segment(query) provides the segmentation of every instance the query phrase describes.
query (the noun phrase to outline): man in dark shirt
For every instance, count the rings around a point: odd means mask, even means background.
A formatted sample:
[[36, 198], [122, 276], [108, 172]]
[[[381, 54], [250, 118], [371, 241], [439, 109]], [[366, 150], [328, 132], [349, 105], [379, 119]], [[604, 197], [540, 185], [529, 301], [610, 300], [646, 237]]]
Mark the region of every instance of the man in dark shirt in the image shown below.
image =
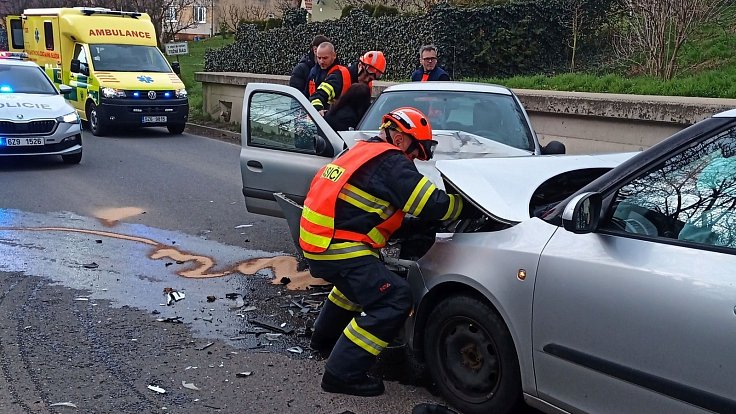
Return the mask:
[[412, 73], [411, 80], [414, 81], [450, 81], [451, 79], [448, 73], [442, 68], [437, 66], [438, 62], [438, 54], [436, 46], [432, 45], [423, 45], [419, 51], [419, 61], [421, 67]]
[[315, 66], [315, 53], [318, 47], [321, 43], [330, 41], [326, 36], [318, 35], [313, 38], [310, 50], [299, 62], [294, 68], [289, 81], [289, 85], [301, 91], [305, 96], [309, 97], [307, 89], [307, 79], [311, 69]]

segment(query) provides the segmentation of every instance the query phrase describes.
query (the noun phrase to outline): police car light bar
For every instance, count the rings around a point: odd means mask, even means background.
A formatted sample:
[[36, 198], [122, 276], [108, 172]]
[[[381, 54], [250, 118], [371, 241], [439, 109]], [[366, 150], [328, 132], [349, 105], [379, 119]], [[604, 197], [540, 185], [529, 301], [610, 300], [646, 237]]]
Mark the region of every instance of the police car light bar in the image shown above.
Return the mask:
[[29, 58], [28, 54], [24, 52], [18, 52], [0, 51], [0, 59], [10, 59], [25, 60]]

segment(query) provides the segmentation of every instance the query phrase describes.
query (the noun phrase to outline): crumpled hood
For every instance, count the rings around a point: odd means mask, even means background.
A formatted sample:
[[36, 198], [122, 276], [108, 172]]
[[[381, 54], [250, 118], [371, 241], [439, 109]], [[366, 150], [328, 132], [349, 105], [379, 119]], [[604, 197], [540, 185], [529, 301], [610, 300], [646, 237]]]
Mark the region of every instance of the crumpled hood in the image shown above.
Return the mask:
[[66, 101], [62, 95], [45, 95], [16, 93], [10, 94], [0, 93], [0, 119], [12, 120], [16, 121], [21, 120], [44, 119], [55, 118], [75, 111]]

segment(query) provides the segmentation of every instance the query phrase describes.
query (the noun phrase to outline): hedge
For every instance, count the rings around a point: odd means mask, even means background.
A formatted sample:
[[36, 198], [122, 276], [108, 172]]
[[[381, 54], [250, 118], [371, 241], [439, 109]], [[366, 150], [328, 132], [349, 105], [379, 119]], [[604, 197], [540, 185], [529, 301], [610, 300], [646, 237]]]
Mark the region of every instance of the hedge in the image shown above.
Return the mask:
[[386, 79], [406, 79], [418, 64], [418, 48], [423, 44], [434, 43], [440, 50], [440, 62], [454, 78], [473, 77], [498, 77], [542, 73], [552, 73], [567, 70], [572, 36], [569, 24], [570, 9], [564, 5], [574, 2], [583, 6], [585, 14], [577, 53], [578, 59], [583, 55], [593, 56], [607, 53], [600, 46], [599, 31], [619, 0], [540, 0], [474, 8], [459, 8], [443, 4], [435, 6], [425, 15], [372, 17], [363, 9], [353, 9], [347, 17], [336, 20], [307, 23], [304, 9], [285, 14], [282, 27], [264, 31], [257, 30], [255, 26], [246, 24], [239, 26], [234, 43], [217, 50], [207, 50], [204, 71], [231, 71], [288, 75], [301, 57], [305, 54], [313, 35], [323, 34], [331, 38], [343, 63], [352, 63], [367, 50], [383, 50], [388, 62]]

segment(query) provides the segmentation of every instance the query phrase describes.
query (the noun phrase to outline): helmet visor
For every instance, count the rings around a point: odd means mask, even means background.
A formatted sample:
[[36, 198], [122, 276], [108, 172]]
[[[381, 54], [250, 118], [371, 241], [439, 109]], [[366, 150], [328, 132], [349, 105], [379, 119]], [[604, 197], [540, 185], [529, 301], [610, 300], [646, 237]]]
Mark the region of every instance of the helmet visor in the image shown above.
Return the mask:
[[433, 158], [434, 152], [438, 144], [438, 142], [434, 140], [419, 140], [412, 138], [412, 143], [407, 150], [410, 153], [415, 150], [418, 150], [418, 154], [417, 158], [424, 161], [427, 161]]
[[368, 64], [364, 63], [365, 69], [368, 73], [374, 75], [375, 79], [380, 79], [383, 74], [383, 73], [376, 68]]

